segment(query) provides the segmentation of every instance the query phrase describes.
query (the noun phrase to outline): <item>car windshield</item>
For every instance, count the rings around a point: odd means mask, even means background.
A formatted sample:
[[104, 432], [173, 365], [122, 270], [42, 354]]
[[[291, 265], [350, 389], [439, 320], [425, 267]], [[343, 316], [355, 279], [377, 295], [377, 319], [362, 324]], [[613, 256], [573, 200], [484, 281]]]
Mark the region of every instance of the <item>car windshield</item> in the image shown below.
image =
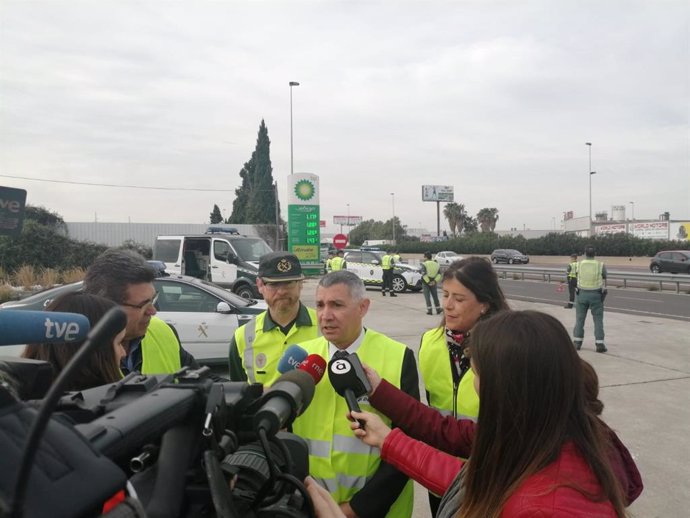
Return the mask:
[[236, 251], [238, 256], [242, 259], [249, 262], [258, 262], [263, 255], [272, 252], [271, 248], [260, 238], [244, 238], [240, 239], [231, 239], [229, 240]]
[[506, 251], [508, 252], [506, 253], [517, 255], [522, 255], [522, 253], [517, 250], [511, 249]]

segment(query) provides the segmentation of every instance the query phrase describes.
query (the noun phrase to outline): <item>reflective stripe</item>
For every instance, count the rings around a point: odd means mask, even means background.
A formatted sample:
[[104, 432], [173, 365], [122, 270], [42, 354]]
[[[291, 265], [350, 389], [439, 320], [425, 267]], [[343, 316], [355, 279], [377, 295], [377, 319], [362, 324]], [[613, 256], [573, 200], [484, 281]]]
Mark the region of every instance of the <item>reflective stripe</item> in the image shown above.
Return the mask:
[[339, 452], [357, 454], [369, 455], [375, 452], [378, 456], [379, 452], [379, 449], [366, 444], [354, 436], [348, 437], [336, 434], [333, 437], [333, 448], [334, 452]]
[[319, 484], [320, 485], [325, 488], [330, 492], [328, 493], [334, 493], [338, 490], [338, 485], [335, 479], [314, 478]]
[[350, 490], [354, 489], [359, 490], [363, 488], [367, 481], [367, 477], [351, 476], [339, 473], [337, 474], [335, 479], [331, 479], [317, 478], [315, 479], [321, 486], [326, 488], [331, 493], [335, 493], [340, 489]]
[[311, 455], [318, 457], [326, 458], [330, 458], [331, 450], [331, 443], [327, 441], [323, 441], [314, 439], [306, 439], [309, 447], [309, 451]]
[[247, 324], [243, 327], [245, 335], [245, 348], [243, 356], [245, 370], [250, 383], [256, 383], [256, 378], [254, 370], [254, 353], [253, 346], [256, 335], [256, 321]]
[[349, 489], [354, 489], [359, 490], [363, 488], [367, 481], [367, 477], [361, 476], [352, 476], [346, 475], [342, 473], [337, 473], [336, 478], [338, 485], [344, 488]]
[[599, 345], [603, 345], [605, 342], [604, 340], [595, 340], [595, 344]]

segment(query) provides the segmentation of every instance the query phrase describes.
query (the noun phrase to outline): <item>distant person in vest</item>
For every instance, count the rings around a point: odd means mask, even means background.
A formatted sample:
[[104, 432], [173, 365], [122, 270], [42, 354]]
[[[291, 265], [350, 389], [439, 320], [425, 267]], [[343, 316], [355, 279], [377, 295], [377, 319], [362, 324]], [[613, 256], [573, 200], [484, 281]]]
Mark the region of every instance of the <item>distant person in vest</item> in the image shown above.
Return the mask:
[[[349, 410], [344, 398], [336, 394], [326, 375], [317, 386], [313, 400], [302, 416], [298, 417], [293, 425], [293, 431], [308, 442], [310, 450], [309, 462], [311, 475], [320, 485], [328, 490], [347, 517], [374, 518], [409, 518], [413, 510], [413, 486], [407, 477], [380, 460], [380, 450], [365, 445], [352, 435], [348, 418]], [[318, 354], [328, 362], [335, 354], [356, 353], [362, 362], [375, 368], [387, 381], [419, 400], [418, 377], [413, 353], [408, 347], [377, 332], [363, 327], [363, 319], [371, 305], [362, 282], [353, 272], [342, 271], [329, 274], [321, 278], [316, 295], [318, 320], [323, 337], [298, 344], [310, 354]], [[367, 411], [376, 412], [365, 397], [359, 400], [359, 406]], [[380, 415], [389, 425], [390, 420]]]
[[325, 263], [325, 269], [326, 273], [330, 273], [331, 270], [332, 272], [332, 262], [334, 258], [334, 254], [332, 250], [329, 250], [327, 259]]
[[318, 337], [318, 326], [316, 312], [302, 304], [300, 300], [304, 277], [300, 263], [296, 256], [287, 252], [272, 252], [261, 257], [257, 280], [257, 286], [268, 306], [268, 310], [256, 316], [255, 320], [247, 323], [236, 330], [230, 343], [229, 362], [231, 380], [271, 385], [280, 375], [277, 368], [284, 351], [291, 345]]
[[604, 341], [605, 336], [603, 323], [604, 309], [604, 300], [607, 294], [606, 285], [606, 267], [601, 261], [595, 260], [595, 248], [589, 245], [585, 249], [585, 259], [578, 263], [577, 292], [575, 307], [576, 311], [576, 321], [573, 333], [573, 341], [577, 351], [581, 348], [584, 338], [584, 325], [588, 309], [590, 310], [594, 323], [594, 328], [596, 351], [604, 354], [607, 350]]
[[167, 323], [155, 316], [157, 311], [155, 307], [157, 295], [153, 282], [156, 273], [142, 256], [132, 251], [111, 249], [101, 254], [88, 269], [84, 281], [83, 292], [105, 297], [122, 306], [127, 315], [127, 324], [124, 338], [122, 342], [126, 355], [121, 362], [121, 369], [125, 374], [136, 371], [145, 374], [165, 374], [177, 372], [183, 365], [198, 369], [198, 364], [192, 355], [182, 347], [175, 332]]
[[346, 269], [346, 262], [344, 258], [344, 250], [338, 250], [337, 254], [331, 261], [331, 271], [340, 271]]
[[[509, 309], [495, 272], [490, 262], [480, 257], [471, 257], [452, 263], [444, 273], [442, 279], [442, 300], [444, 316], [438, 327], [430, 330], [422, 335], [419, 353], [419, 367], [426, 393], [428, 405], [446, 415], [451, 415], [456, 418], [476, 420], [479, 413], [479, 399], [474, 386], [474, 374], [470, 367], [467, 339], [471, 331], [479, 321], [487, 318], [499, 311]], [[429, 492], [429, 499], [432, 516], [436, 515], [441, 498]]]
[[431, 299], [433, 299], [435, 311], [439, 315], [442, 311], [439, 302], [437, 290], [437, 283], [441, 280], [440, 267], [437, 261], [433, 260], [431, 252], [424, 252], [424, 260], [421, 265], [422, 269], [422, 287], [428, 315], [433, 315], [432, 310]]
[[572, 254], [570, 257], [570, 262], [567, 267], [567, 277], [569, 296], [569, 301], [564, 307], [568, 309], [572, 308], [574, 303], [577, 285], [577, 275], [578, 269], [577, 254]]
[[381, 258], [382, 276], [382, 295], [385, 297], [387, 290], [392, 298], [397, 296], [394, 291], [392, 283], [393, 279], [395, 262], [393, 253], [386, 252]]

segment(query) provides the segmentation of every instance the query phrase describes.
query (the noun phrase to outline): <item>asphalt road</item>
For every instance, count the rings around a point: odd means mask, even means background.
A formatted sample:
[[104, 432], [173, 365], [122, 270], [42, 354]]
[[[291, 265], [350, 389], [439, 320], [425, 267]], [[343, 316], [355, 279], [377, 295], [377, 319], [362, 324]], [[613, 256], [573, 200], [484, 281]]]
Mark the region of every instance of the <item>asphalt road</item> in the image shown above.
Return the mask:
[[[690, 295], [665, 292], [658, 292], [628, 289], [609, 288], [605, 304], [606, 311], [653, 317], [670, 318], [685, 321], [690, 321]], [[535, 281], [501, 280], [500, 284], [507, 298], [512, 299], [558, 305], [564, 305], [568, 298], [567, 286], [554, 283], [547, 283]], [[557, 291], [558, 286], [564, 286], [565, 290], [561, 292]]]

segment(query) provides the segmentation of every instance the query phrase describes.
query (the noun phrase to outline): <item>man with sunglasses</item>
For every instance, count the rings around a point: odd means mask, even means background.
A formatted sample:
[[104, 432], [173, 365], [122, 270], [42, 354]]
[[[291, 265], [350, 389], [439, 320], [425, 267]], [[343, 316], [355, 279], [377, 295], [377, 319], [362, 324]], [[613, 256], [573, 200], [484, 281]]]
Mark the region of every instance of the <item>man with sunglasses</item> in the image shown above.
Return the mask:
[[254, 320], [237, 329], [230, 343], [229, 360], [230, 377], [232, 381], [246, 381], [270, 386], [280, 375], [277, 369], [280, 360], [289, 345], [301, 343], [319, 336], [318, 325], [315, 311], [301, 303], [300, 299], [304, 277], [300, 263], [296, 256], [287, 252], [272, 252], [261, 257], [257, 279], [257, 286], [269, 309], [257, 316]]
[[121, 363], [121, 369], [125, 374], [136, 371], [145, 374], [166, 374], [175, 372], [184, 366], [198, 369], [198, 364], [192, 355], [182, 347], [175, 332], [167, 323], [155, 316], [157, 295], [154, 285], [155, 272], [142, 256], [134, 252], [126, 250], [108, 250], [99, 256], [87, 270], [83, 288], [85, 292], [105, 297], [121, 305], [127, 315], [127, 324], [123, 344], [126, 354]]

